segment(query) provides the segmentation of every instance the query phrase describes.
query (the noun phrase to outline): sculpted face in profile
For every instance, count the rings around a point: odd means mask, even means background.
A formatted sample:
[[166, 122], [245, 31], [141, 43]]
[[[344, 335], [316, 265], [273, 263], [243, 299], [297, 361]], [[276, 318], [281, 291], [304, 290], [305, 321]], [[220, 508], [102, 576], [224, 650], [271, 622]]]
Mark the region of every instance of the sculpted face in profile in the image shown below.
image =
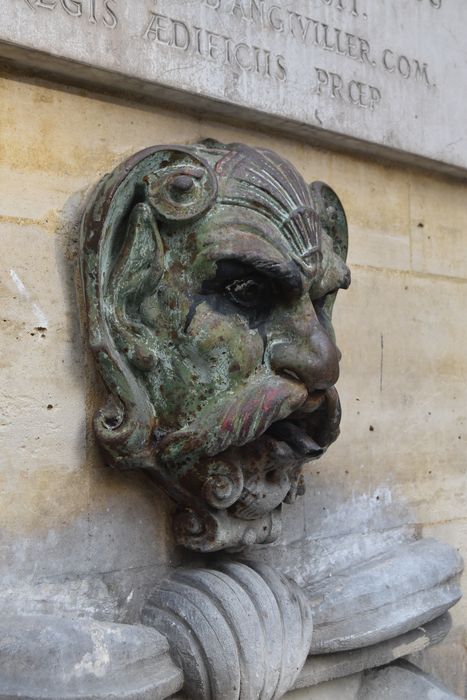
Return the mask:
[[331, 312], [337, 289], [348, 287], [350, 278], [345, 262], [347, 239], [346, 218], [335, 192], [320, 182], [309, 186], [289, 162], [272, 152], [237, 144], [225, 145], [209, 141], [195, 146], [158, 146], [137, 154], [100, 182], [83, 222], [82, 267], [87, 305], [91, 346], [109, 395], [108, 403], [95, 415], [95, 430], [109, 465], [148, 470], [177, 504], [174, 526], [178, 542], [204, 551], [274, 540], [280, 529], [280, 505], [293, 502], [303, 491], [302, 465], [320, 457], [339, 434], [340, 408], [336, 390], [339, 356], [331, 323]]

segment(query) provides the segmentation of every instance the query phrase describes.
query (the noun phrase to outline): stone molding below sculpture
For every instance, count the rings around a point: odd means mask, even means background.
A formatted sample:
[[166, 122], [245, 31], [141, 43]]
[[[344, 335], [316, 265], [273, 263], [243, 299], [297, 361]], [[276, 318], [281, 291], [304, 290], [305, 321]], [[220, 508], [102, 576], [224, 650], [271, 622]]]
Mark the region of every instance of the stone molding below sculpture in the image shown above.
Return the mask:
[[181, 569], [157, 587], [143, 611], [143, 622], [154, 627], [168, 638], [174, 660], [183, 668], [185, 679], [184, 693], [192, 700], [269, 700], [282, 697], [294, 684], [308, 654], [312, 633], [311, 611], [306, 596], [298, 586], [266, 565], [248, 562], [220, 564], [216, 569]]
[[463, 567], [462, 559], [451, 546], [428, 539], [403, 544], [358, 566], [304, 588], [263, 563], [223, 563], [212, 569], [181, 569], [159, 585], [150, 598], [143, 612], [143, 622], [154, 627], [168, 638], [174, 659], [183, 669], [188, 697], [198, 700], [265, 700], [278, 698], [293, 687], [304, 687], [298, 676], [309, 654], [305, 675], [316, 673], [315, 679], [308, 677], [308, 685], [388, 663], [399, 657], [436, 643], [447, 633], [448, 622], [438, 619], [460, 599], [459, 577]]
[[162, 700], [181, 689], [184, 675], [170, 660], [167, 641], [155, 630], [139, 625], [127, 625], [51, 615], [4, 615], [0, 621], [0, 700], [130, 700]]
[[[422, 627], [382, 642], [352, 650], [306, 657], [312, 647], [312, 606], [307, 591], [265, 564], [225, 562], [212, 569], [180, 569], [158, 586], [145, 608], [142, 620], [151, 627], [123, 625], [55, 615], [5, 615], [0, 624], [1, 700], [101, 700], [113, 698], [123, 700], [162, 700], [182, 688], [188, 698], [195, 700], [267, 700], [281, 697], [291, 689], [308, 688], [371, 668], [378, 667], [437, 643], [448, 633], [450, 617], [445, 615]], [[420, 542], [414, 552], [414, 558], [425, 556], [425, 569], [419, 568], [426, 584], [432, 585], [432, 601], [439, 600], [437, 587], [454, 577], [461, 563], [451, 548], [430, 540]], [[328, 615], [332, 615], [339, 598], [357, 601], [355, 582], [363, 570], [374, 574], [381, 562], [403, 563], [409, 552], [398, 549], [393, 554], [377, 558], [347, 577], [348, 590], [335, 588]], [[403, 609], [404, 596], [416, 598], [421, 585], [413, 583], [397, 592], [399, 609]], [[377, 576], [367, 575], [367, 609], [374, 604]], [[361, 600], [355, 614], [368, 622]], [[439, 556], [437, 574], [428, 552]], [[361, 700], [381, 700], [368, 692]], [[380, 631], [388, 632], [394, 625], [380, 625]], [[387, 613], [397, 619], [397, 607]], [[176, 665], [168, 656], [169, 643]], [[455, 697], [440, 694], [439, 700]], [[455, 590], [451, 580], [448, 590]], [[401, 696], [388, 695], [388, 700]]]
[[397, 547], [360, 565], [341, 572], [305, 588], [313, 611], [314, 631], [310, 654], [319, 654], [356, 649], [376, 644], [403, 634], [439, 617], [454, 605], [462, 595], [459, 581], [463, 568], [463, 561], [457, 551], [448, 545], [433, 539], [420, 539]]
[[451, 616], [447, 613], [422, 627], [421, 627], [389, 640], [371, 646], [349, 651], [309, 656], [293, 688], [298, 689], [310, 688], [329, 681], [350, 676], [354, 674], [387, 665], [402, 657], [420, 652], [429, 647], [440, 643], [447, 635], [451, 628]]
[[384, 668], [369, 672], [365, 676], [356, 700], [461, 700], [460, 696], [453, 694], [434, 678], [425, 673], [415, 666], [404, 660], [400, 660]]

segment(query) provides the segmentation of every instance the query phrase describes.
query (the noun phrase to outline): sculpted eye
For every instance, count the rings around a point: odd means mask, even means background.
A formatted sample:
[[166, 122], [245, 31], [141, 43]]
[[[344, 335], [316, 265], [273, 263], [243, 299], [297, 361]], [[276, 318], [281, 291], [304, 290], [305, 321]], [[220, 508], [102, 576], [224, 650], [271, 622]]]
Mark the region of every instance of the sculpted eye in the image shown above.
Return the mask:
[[251, 328], [256, 327], [265, 320], [280, 297], [275, 281], [263, 274], [252, 266], [236, 260], [219, 260], [216, 265], [216, 275], [202, 282], [202, 293], [206, 295], [211, 305], [222, 313], [228, 314], [238, 310], [246, 317]]
[[229, 300], [237, 305], [247, 309], [253, 309], [264, 308], [270, 301], [270, 291], [268, 282], [259, 278], [248, 278], [231, 281], [225, 288], [225, 293]]

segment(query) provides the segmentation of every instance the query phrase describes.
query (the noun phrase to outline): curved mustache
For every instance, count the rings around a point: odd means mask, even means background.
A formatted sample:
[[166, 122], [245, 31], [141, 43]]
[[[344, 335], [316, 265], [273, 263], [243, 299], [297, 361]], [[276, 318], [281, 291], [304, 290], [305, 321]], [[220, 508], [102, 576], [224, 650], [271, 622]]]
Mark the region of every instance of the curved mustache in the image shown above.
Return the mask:
[[261, 435], [275, 422], [284, 419], [299, 408], [306, 402], [308, 395], [307, 389], [297, 381], [276, 375], [258, 377], [245, 386], [239, 387], [236, 393], [220, 403], [206, 406], [189, 425], [162, 438], [157, 446], [157, 453], [165, 462], [178, 462], [184, 458], [189, 458], [191, 463], [201, 455], [213, 457], [232, 446], [239, 447], [254, 440]]

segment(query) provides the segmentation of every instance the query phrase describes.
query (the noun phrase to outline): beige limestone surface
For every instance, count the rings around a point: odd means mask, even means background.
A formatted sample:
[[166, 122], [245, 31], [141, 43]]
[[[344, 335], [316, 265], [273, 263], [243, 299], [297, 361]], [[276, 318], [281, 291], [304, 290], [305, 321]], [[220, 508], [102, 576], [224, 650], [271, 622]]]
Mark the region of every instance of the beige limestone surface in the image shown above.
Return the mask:
[[[5, 73], [0, 78], [0, 116], [1, 363], [0, 602], [13, 603], [19, 591], [31, 610], [49, 610], [50, 600], [67, 610], [82, 609], [103, 619], [133, 620], [150, 585], [181, 559], [171, 540], [168, 499], [154, 492], [143, 475], [115, 473], [102, 466], [89, 425], [100, 393], [83, 338], [76, 293], [78, 224], [87, 191], [97, 179], [135, 151], [154, 143], [187, 142], [209, 137], [271, 147], [292, 161], [308, 180], [323, 179], [339, 193], [349, 217], [353, 286], [339, 297], [334, 320], [343, 357], [339, 387], [344, 413], [341, 438], [323, 459], [308, 469], [308, 489], [314, 504], [325, 504], [307, 520], [299, 505], [293, 521], [297, 539], [317, 522], [323, 541], [337, 532], [387, 530], [408, 522], [425, 534], [443, 539], [467, 554], [467, 481], [466, 477], [467, 409], [467, 303], [466, 182], [310, 147], [297, 141], [129, 102]], [[420, 663], [462, 696], [466, 691], [467, 599], [454, 609], [454, 630], [446, 642], [424, 654]], [[349, 523], [349, 512], [362, 515]]]

